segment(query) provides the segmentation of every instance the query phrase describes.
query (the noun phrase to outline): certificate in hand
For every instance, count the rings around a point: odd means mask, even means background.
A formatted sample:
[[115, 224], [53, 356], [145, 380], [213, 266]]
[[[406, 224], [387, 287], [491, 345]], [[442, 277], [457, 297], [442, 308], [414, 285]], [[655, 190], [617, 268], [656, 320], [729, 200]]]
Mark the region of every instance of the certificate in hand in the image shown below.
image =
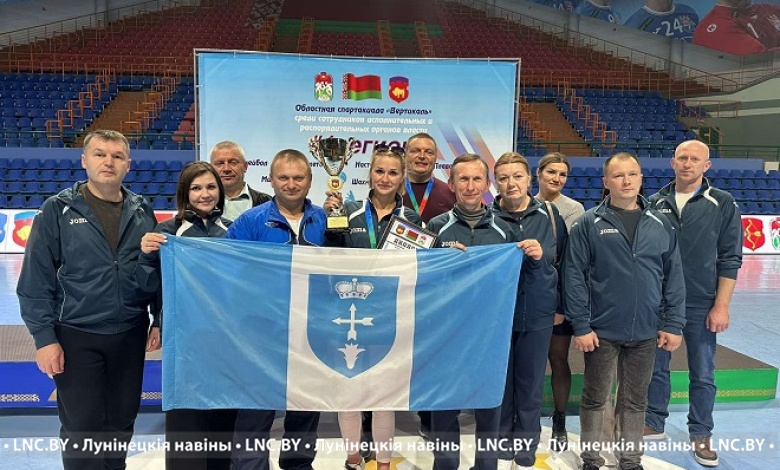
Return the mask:
[[378, 246], [381, 249], [408, 249], [431, 248], [435, 245], [438, 236], [434, 233], [397, 216], [393, 216], [390, 220], [388, 226], [383, 235]]

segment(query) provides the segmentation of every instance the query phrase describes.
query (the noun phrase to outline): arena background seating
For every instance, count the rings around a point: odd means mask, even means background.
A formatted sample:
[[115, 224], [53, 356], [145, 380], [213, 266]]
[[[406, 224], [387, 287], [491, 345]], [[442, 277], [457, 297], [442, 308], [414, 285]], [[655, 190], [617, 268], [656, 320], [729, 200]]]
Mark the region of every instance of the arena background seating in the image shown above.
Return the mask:
[[[193, 48], [209, 48], [377, 57], [522, 57], [522, 66], [516, 150], [532, 158], [554, 150], [574, 157], [604, 156], [624, 150], [645, 158], [671, 158], [676, 144], [690, 138], [706, 138], [714, 149], [712, 157], [721, 157], [718, 128], [701, 126], [708, 116], [702, 107], [685, 105], [685, 97], [720, 91], [713, 80], [680, 79], [648, 65], [649, 59], [638, 51], [633, 61], [613, 56], [594, 47], [576, 45], [554, 34], [555, 26], [519, 21], [510, 15], [489, 15], [477, 3], [401, 0], [393, 2], [345, 0], [336, 7], [299, 0], [205, 0], [198, 6], [154, 7], [130, 15], [117, 12], [106, 17], [117, 17], [102, 27], [83, 27], [0, 49], [0, 148], [78, 148], [87, 132], [97, 128], [116, 128], [130, 137], [132, 149], [187, 152], [194, 159], [195, 123]], [[0, 208], [36, 208], [47, 198], [85, 175], [76, 159], [0, 158]], [[780, 213], [780, 177], [776, 171], [745, 169], [711, 171], [715, 185], [732, 191], [745, 214]], [[146, 195], [157, 209], [174, 209], [175, 184], [183, 159], [141, 159], [125, 180], [132, 190]], [[565, 192], [589, 207], [600, 201], [601, 176], [594, 168], [573, 168]], [[650, 194], [670, 180], [670, 170], [650, 169], [645, 174], [645, 190]]]

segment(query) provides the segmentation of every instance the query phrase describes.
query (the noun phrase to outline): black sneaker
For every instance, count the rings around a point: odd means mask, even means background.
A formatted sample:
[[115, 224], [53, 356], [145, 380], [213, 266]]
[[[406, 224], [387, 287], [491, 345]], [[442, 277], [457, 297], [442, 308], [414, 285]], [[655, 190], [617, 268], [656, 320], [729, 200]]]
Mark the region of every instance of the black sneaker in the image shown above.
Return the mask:
[[359, 463], [352, 464], [347, 461], [345, 461], [344, 468], [344, 470], [363, 470], [365, 466], [365, 463], [362, 459]]
[[582, 470], [599, 470], [600, 468], [597, 464], [584, 463], [582, 467]]
[[373, 442], [373, 437], [371, 433], [363, 432], [361, 436], [361, 447], [359, 452], [365, 463], [376, 459], [376, 453], [371, 449]]
[[565, 419], [566, 417], [565, 412], [555, 411], [552, 417], [552, 436], [554, 440], [553, 446], [556, 448], [552, 449], [557, 452], [565, 451], [568, 443], [566, 427], [565, 426]]
[[424, 441], [429, 442], [430, 440], [430, 430], [426, 427], [421, 424], [418, 430], [419, 435]]

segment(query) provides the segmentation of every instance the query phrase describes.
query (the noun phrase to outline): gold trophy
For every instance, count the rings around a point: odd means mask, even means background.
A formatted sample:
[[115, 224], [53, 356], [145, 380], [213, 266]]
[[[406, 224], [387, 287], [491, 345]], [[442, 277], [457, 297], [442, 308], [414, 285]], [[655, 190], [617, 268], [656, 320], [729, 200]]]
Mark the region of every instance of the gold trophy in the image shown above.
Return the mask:
[[[340, 176], [344, 168], [353, 155], [352, 143], [356, 140], [351, 137], [347, 140], [333, 137], [325, 138], [315, 136], [309, 139], [309, 150], [312, 155], [329, 175], [328, 187], [335, 197], [338, 197], [343, 186]], [[342, 202], [328, 211], [326, 229], [330, 231], [346, 231], [348, 227], [348, 219]]]

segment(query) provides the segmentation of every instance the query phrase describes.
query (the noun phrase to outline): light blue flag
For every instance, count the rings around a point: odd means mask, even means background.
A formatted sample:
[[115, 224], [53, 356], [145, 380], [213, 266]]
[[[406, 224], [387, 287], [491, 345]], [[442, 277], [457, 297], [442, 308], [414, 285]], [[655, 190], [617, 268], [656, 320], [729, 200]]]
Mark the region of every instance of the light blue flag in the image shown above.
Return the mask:
[[281, 245], [222, 239], [169, 237], [161, 252], [163, 279], [163, 409], [212, 409], [221, 408], [330, 411], [480, 409], [499, 406], [503, 393], [522, 252], [512, 244], [471, 247], [465, 252], [453, 249], [411, 250], [368, 250]]

